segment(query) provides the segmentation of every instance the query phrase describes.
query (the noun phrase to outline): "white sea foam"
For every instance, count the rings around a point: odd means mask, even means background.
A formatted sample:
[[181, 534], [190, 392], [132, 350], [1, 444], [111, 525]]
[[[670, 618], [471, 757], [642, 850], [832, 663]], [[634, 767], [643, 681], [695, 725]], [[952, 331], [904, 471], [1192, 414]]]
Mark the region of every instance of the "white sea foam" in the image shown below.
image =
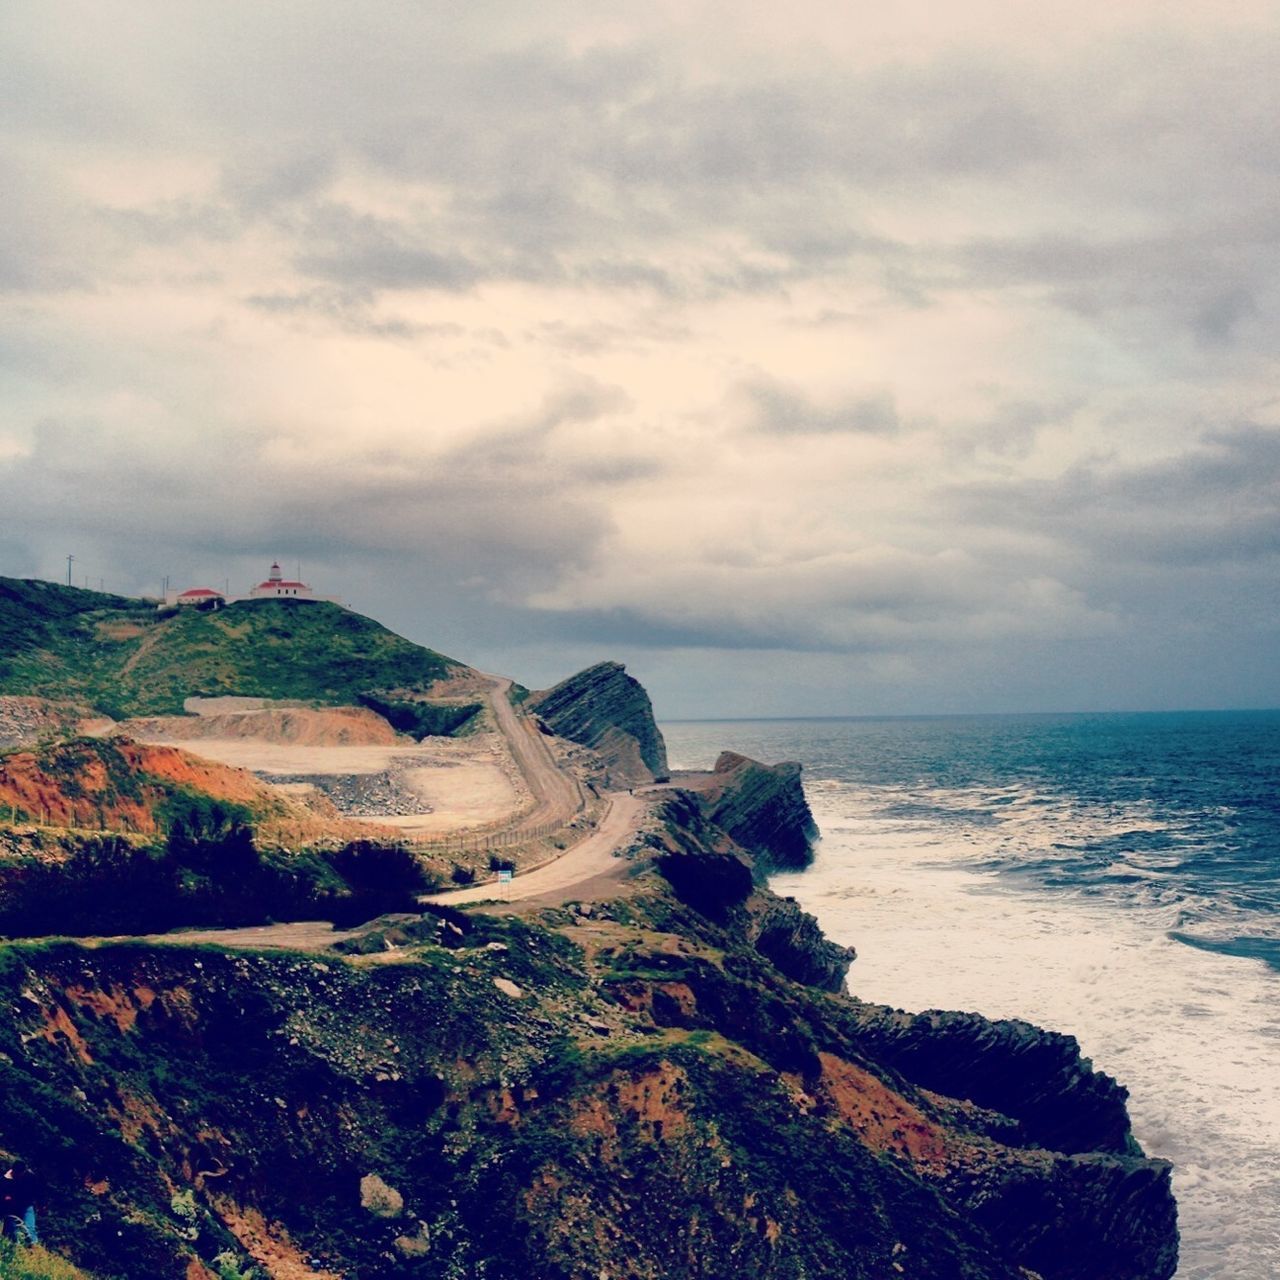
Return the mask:
[[[1129, 830], [1156, 829], [1160, 817], [1143, 804], [1100, 811], [1044, 804], [1030, 792], [1002, 793], [998, 820], [957, 824], [929, 819], [930, 810], [992, 809], [992, 796], [950, 792], [922, 793], [809, 781], [809, 796], [824, 837], [811, 870], [774, 879], [775, 890], [795, 897], [817, 916], [831, 937], [858, 947], [849, 986], [861, 998], [909, 1009], [942, 1008], [975, 1010], [992, 1017], [1018, 1017], [1077, 1036], [1086, 1057], [1128, 1086], [1135, 1133], [1148, 1153], [1173, 1160], [1182, 1234], [1181, 1280], [1275, 1280], [1280, 1268], [1280, 976], [1259, 962], [1198, 950], [1167, 938], [1179, 910], [1155, 894], [1127, 908], [1093, 894], [1052, 892], [982, 869], [1013, 846], [1032, 852]], [[1141, 853], [1127, 864], [1136, 875], [1146, 870]]]

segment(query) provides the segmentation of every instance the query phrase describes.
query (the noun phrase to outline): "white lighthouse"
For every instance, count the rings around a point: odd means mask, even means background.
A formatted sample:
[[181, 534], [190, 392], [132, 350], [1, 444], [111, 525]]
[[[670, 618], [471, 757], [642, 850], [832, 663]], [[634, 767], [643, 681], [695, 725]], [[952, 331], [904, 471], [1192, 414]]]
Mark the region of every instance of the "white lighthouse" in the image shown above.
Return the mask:
[[315, 600], [323, 598], [316, 595], [309, 584], [296, 580], [284, 579], [279, 562], [273, 562], [270, 568], [268, 578], [251, 589], [248, 594], [248, 599], [280, 599]]

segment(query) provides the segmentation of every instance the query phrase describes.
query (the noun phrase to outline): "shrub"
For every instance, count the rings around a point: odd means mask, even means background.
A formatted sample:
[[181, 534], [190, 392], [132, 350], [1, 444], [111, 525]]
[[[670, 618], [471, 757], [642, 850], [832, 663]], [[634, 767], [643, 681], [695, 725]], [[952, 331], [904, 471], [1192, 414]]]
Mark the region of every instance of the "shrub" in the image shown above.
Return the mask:
[[383, 845], [367, 839], [351, 842], [330, 856], [332, 865], [353, 890], [360, 893], [420, 892], [428, 888], [428, 879], [419, 858], [409, 849], [396, 845]]
[[174, 796], [162, 813], [168, 827], [166, 850], [176, 863], [217, 879], [238, 880], [255, 872], [260, 864], [260, 857], [255, 847], [247, 809], [193, 793], [184, 793]]
[[362, 694], [359, 699], [360, 703], [385, 719], [398, 731], [409, 734], [419, 740], [427, 736], [452, 736], [468, 724], [481, 709], [480, 703], [460, 705], [435, 704], [397, 699], [370, 694]]

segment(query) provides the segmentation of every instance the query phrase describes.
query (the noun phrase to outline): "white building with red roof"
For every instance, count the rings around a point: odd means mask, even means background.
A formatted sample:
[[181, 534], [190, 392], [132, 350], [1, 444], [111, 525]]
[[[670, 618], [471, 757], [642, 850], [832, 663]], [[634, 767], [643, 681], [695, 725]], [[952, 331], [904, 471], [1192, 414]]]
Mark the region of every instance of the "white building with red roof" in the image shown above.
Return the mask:
[[177, 606], [184, 607], [205, 605], [217, 608], [225, 604], [226, 600], [224, 594], [206, 587], [195, 587], [182, 592], [174, 597], [172, 603]]
[[194, 607], [203, 606], [207, 609], [219, 609], [225, 606], [246, 602], [272, 599], [281, 600], [318, 601], [341, 604], [337, 598], [318, 594], [309, 584], [299, 580], [285, 578], [278, 562], [273, 562], [268, 577], [251, 588], [244, 596], [234, 596], [205, 587], [194, 587], [179, 593], [167, 589], [158, 609], [168, 610], [178, 607]]
[[246, 598], [251, 600], [266, 599], [287, 599], [314, 600], [325, 599], [316, 594], [309, 584], [300, 581], [284, 579], [279, 562], [273, 562], [267, 579], [259, 583], [250, 590]]

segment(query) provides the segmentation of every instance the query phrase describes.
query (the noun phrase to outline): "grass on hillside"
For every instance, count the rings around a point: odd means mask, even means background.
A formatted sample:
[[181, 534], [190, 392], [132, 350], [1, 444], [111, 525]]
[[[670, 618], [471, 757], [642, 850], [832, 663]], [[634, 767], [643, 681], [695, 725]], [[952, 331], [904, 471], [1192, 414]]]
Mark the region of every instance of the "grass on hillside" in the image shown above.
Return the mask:
[[363, 693], [422, 692], [460, 664], [403, 638], [365, 616], [325, 602], [245, 601], [211, 613], [191, 608], [161, 615], [150, 603], [34, 581], [0, 578], [0, 693], [83, 701], [113, 717], [180, 713], [186, 696], [240, 695], [341, 705], [355, 704]]
[[93, 1280], [90, 1276], [63, 1258], [38, 1245], [29, 1247], [16, 1247], [12, 1241], [0, 1241], [0, 1280]]

